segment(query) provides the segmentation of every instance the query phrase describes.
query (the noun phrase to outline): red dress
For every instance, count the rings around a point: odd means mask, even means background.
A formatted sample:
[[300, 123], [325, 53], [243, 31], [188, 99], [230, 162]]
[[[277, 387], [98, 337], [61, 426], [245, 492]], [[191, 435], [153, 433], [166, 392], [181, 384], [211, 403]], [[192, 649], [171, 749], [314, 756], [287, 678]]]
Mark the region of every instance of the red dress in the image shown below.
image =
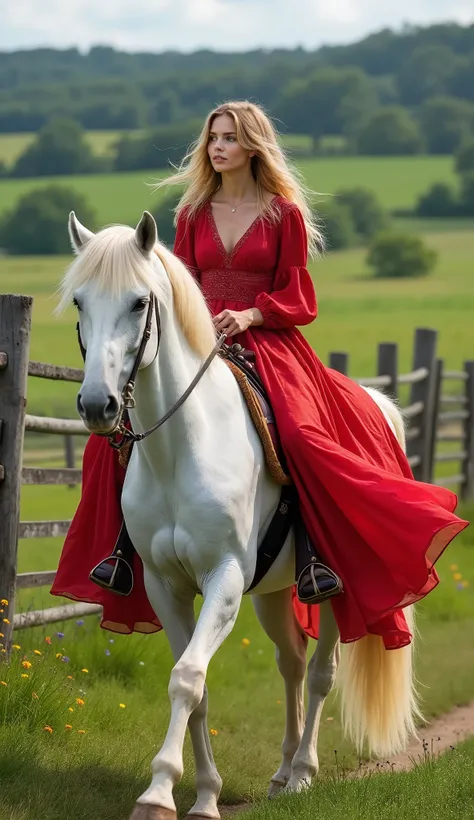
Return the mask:
[[[447, 489], [414, 481], [406, 457], [380, 411], [368, 394], [352, 380], [324, 366], [296, 326], [310, 323], [317, 315], [316, 297], [307, 265], [307, 243], [304, 223], [297, 207], [283, 198], [277, 198], [282, 220], [276, 224], [256, 219], [228, 255], [217, 231], [210, 204], [206, 205], [188, 225], [182, 215], [177, 226], [175, 252], [198, 279], [213, 316], [226, 308], [239, 311], [253, 306], [262, 311], [264, 326], [252, 327], [233, 340], [256, 352], [258, 369], [271, 398], [282, 446], [299, 495], [303, 517], [321, 558], [343, 579], [345, 592], [331, 601], [343, 643], [356, 640], [370, 633], [382, 636], [386, 649], [399, 648], [412, 640], [402, 608], [419, 600], [435, 587], [439, 580], [434, 564], [452, 538], [469, 524], [453, 514], [458, 498]], [[91, 435], [85, 452], [83, 496], [66, 541], [52, 593], [103, 604], [104, 608], [103, 626], [121, 631], [152, 631], [160, 627], [145, 594], [140, 573], [131, 598], [119, 598], [86, 580], [89, 570], [112, 551], [120, 520], [116, 455], [104, 440]], [[301, 624], [310, 636], [318, 637], [318, 606], [301, 604], [294, 595], [294, 609]]]

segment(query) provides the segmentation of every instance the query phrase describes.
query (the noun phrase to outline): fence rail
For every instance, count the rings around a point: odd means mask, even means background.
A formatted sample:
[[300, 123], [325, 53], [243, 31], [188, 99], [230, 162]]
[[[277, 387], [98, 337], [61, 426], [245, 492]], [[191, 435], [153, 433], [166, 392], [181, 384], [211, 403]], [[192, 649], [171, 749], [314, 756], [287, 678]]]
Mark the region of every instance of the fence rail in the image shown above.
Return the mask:
[[[17, 551], [19, 538], [61, 537], [66, 535], [71, 522], [67, 520], [43, 521], [19, 521], [19, 504], [21, 485], [78, 485], [83, 472], [75, 466], [73, 435], [86, 436], [88, 432], [81, 420], [43, 417], [25, 414], [27, 377], [81, 383], [83, 370], [28, 360], [32, 300], [25, 296], [0, 296], [0, 597], [4, 595], [9, 601], [10, 624], [6, 625], [4, 642], [7, 650], [11, 644], [12, 630], [100, 612], [100, 607], [88, 604], [69, 604], [31, 612], [14, 614], [15, 590], [50, 585], [54, 579], [56, 571], [17, 573]], [[465, 361], [463, 370], [447, 370], [436, 356], [437, 331], [420, 327], [415, 333], [412, 368], [409, 373], [398, 373], [398, 346], [394, 343], [380, 343], [377, 352], [377, 375], [353, 379], [363, 386], [381, 389], [390, 397], [399, 400], [400, 387], [409, 393], [408, 403], [401, 407], [406, 423], [407, 456], [415, 478], [442, 486], [458, 485], [463, 498], [472, 497], [474, 493], [474, 361]], [[23, 438], [25, 432], [63, 435], [65, 445], [65, 466], [60, 468], [22, 467]], [[329, 366], [349, 376], [349, 353], [338, 351], [329, 354]], [[435, 466], [456, 461], [461, 466], [453, 475], [434, 477]], [[460, 383], [459, 392], [443, 394], [443, 384], [455, 381]], [[445, 451], [446, 444], [457, 445], [452, 451]]]

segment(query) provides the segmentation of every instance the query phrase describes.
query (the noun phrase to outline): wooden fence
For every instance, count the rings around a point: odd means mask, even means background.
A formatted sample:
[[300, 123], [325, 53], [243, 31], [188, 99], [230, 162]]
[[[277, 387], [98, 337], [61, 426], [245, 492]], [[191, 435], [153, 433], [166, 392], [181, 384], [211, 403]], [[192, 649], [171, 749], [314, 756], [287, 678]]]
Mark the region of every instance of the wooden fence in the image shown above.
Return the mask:
[[[29, 361], [29, 341], [31, 321], [32, 299], [24, 296], [0, 295], [0, 597], [9, 600], [1, 617], [4, 647], [9, 648], [14, 630], [99, 612], [101, 607], [88, 604], [70, 604], [43, 610], [14, 614], [15, 594], [17, 589], [51, 585], [55, 571], [17, 574], [18, 539], [65, 536], [70, 524], [69, 520], [41, 521], [19, 521], [20, 492], [23, 484], [75, 485], [81, 482], [81, 470], [73, 467], [43, 468], [22, 466], [24, 431], [68, 436], [89, 434], [81, 421], [29, 415], [25, 413], [28, 377], [81, 383], [83, 370]], [[354, 379], [361, 384], [381, 389], [393, 398], [400, 399], [400, 392], [408, 393], [408, 401], [402, 408], [407, 424], [407, 454], [416, 479], [451, 486], [458, 486], [462, 498], [472, 497], [474, 489], [474, 361], [466, 362], [462, 371], [447, 371], [436, 357], [437, 331], [422, 328], [415, 331], [412, 371], [404, 374], [398, 372], [398, 345], [391, 343], [378, 344], [377, 376]], [[328, 364], [338, 371], [349, 374], [349, 357], [347, 353], [332, 352]], [[447, 461], [457, 461], [461, 465], [456, 473], [442, 478], [434, 478], [435, 464]], [[443, 386], [454, 379], [461, 384], [460, 393], [444, 395]], [[447, 442], [457, 443], [457, 449], [449, 452], [444, 449]], [[74, 459], [69, 449], [69, 464]]]

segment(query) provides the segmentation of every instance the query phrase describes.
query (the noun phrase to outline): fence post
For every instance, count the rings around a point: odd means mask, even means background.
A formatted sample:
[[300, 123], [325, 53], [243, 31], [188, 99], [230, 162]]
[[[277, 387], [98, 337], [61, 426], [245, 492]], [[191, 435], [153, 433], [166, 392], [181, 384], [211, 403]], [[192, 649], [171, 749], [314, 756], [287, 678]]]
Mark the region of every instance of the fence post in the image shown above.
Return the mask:
[[[0, 416], [1, 420], [0, 461], [4, 477], [0, 484], [0, 599], [8, 599], [8, 605], [4, 605], [0, 620], [1, 630], [4, 635], [3, 641], [7, 656], [10, 650], [13, 628], [16, 579], [20, 495], [23, 441], [24, 437], [24, 419], [26, 399], [32, 304], [32, 297], [13, 295], [0, 295], [0, 351], [6, 355], [6, 366], [0, 370]], [[3, 619], [7, 619], [11, 623], [5, 623]]]
[[381, 376], [388, 375], [390, 378], [390, 385], [383, 388], [384, 392], [391, 398], [398, 399], [398, 346], [394, 343], [382, 343], [378, 345], [377, 368], [377, 375]]
[[412, 385], [410, 396], [410, 403], [423, 402], [423, 409], [415, 422], [420, 428], [420, 436], [407, 442], [407, 453], [409, 457], [419, 456], [419, 464], [413, 466], [413, 473], [416, 480], [430, 482], [430, 453], [432, 445], [432, 434], [436, 411], [435, 400], [435, 363], [437, 336], [437, 331], [426, 328], [417, 328], [415, 334], [415, 340], [413, 360], [413, 371], [423, 367], [429, 371], [426, 378]]
[[436, 446], [437, 446], [438, 420], [438, 414], [440, 410], [440, 404], [444, 363], [443, 359], [436, 359], [434, 365], [434, 374], [433, 378], [434, 384], [434, 395], [433, 402], [434, 406], [433, 415], [433, 420], [431, 432], [431, 438], [429, 454], [429, 482], [432, 483], [434, 478]]
[[329, 352], [329, 367], [345, 375], [349, 374], [348, 373], [348, 361], [349, 357], [347, 353], [343, 352]]
[[462, 470], [464, 478], [461, 488], [461, 496], [463, 500], [471, 500], [474, 496], [474, 360], [469, 360], [464, 363], [464, 368], [467, 375], [467, 379], [465, 383], [465, 394], [467, 401], [465, 407], [468, 413], [468, 415], [464, 423], [464, 444], [463, 448], [466, 452], [466, 456], [463, 465]]

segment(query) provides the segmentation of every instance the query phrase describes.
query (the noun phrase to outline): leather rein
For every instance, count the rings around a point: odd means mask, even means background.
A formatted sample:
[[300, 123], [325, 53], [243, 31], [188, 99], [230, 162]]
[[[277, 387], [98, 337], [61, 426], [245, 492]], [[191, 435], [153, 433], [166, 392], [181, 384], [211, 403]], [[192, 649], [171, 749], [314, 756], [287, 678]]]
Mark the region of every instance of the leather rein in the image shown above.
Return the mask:
[[[158, 429], [181, 407], [197, 385], [224, 344], [226, 337], [225, 333], [220, 334], [214, 347], [183, 394], [169, 410], [150, 428], [142, 433], [134, 433], [132, 429], [126, 426], [124, 418], [125, 411], [132, 409], [136, 406], [134, 395], [136, 377], [144, 355], [147, 344], [151, 336], [153, 316], [155, 312], [157, 327], [157, 347], [154, 360], [158, 354], [161, 338], [161, 323], [158, 303], [155, 295], [150, 295], [145, 326], [138, 351], [128, 380], [122, 390], [122, 404], [118, 421], [112, 433], [106, 434], [110, 445], [116, 450], [120, 450], [129, 442], [139, 442], [146, 438]], [[78, 321], [76, 326], [79, 346], [85, 363], [87, 352], [83, 345], [80, 333], [80, 325]], [[115, 439], [117, 434], [121, 435], [119, 440]]]

